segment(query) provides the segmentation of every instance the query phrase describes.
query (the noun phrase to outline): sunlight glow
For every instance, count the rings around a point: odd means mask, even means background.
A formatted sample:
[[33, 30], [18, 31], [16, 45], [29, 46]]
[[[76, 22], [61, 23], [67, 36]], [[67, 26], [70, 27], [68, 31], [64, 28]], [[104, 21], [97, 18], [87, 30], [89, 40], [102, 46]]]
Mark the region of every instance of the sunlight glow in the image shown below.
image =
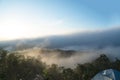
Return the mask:
[[42, 19], [38, 19], [35, 17], [31, 17], [33, 18], [26, 16], [28, 15], [22, 15], [19, 13], [12, 13], [10, 14], [6, 14], [3, 16], [2, 17], [0, 21], [0, 28], [1, 26], [0, 35], [1, 33], [0, 39], [3, 40], [9, 40], [14, 39], [27, 38], [42, 37], [52, 35], [65, 34], [73, 32], [73, 30], [72, 29], [68, 31], [67, 29], [59, 27], [62, 26], [63, 26], [64, 21], [62, 20], [57, 20], [51, 21], [53, 20], [49, 21], [50, 20], [43, 21]]

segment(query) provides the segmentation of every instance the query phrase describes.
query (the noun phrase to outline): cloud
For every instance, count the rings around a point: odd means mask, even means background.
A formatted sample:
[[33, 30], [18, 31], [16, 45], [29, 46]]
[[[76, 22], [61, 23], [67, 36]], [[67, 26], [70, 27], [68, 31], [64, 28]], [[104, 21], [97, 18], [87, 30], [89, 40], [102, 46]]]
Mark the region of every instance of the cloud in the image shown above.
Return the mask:
[[115, 28], [112, 28], [107, 30], [95, 31], [87, 32], [77, 33], [66, 35], [50, 36], [41, 38], [25, 39], [10, 41], [6, 42], [6, 48], [8, 43], [9, 44], [8, 46], [12, 45], [11, 46], [11, 47], [14, 46], [14, 48], [19, 46], [15, 46], [20, 43], [22, 44], [20, 45], [24, 45], [22, 46], [26, 45], [25, 48], [34, 47], [43, 47], [44, 45], [44, 48], [57, 49], [55, 48], [64, 49], [89, 49], [93, 48], [96, 49], [100, 49], [106, 47], [119, 47], [120, 45], [120, 36], [119, 38], [120, 32], [120, 28], [119, 27]]
[[84, 50], [82, 51], [83, 50], [78, 51], [66, 50], [50, 49], [48, 49], [34, 48], [30, 49], [17, 51], [18, 53], [18, 55], [24, 55], [26, 57], [33, 57], [39, 60], [44, 62], [49, 65], [54, 64], [56, 64], [60, 66], [68, 67], [73, 68], [78, 64], [82, 64], [86, 63], [91, 62], [97, 58], [102, 54], [104, 54], [108, 56], [110, 60], [114, 61], [116, 58], [119, 59], [120, 59], [120, 53], [119, 55], [120, 49], [120, 47], [105, 47], [107, 48], [99, 49]]
[[[8, 50], [13, 51], [17, 50], [18, 51], [22, 54], [22, 53], [27, 56], [32, 56], [37, 58], [37, 56], [41, 56], [42, 61], [46, 62], [48, 64], [53, 64], [53, 63], [57, 64], [61, 66], [70, 67], [74, 67], [76, 64], [81, 63], [81, 64], [84, 63], [89, 62], [95, 59], [101, 54], [106, 54], [111, 60], [115, 60], [115, 58], [119, 58], [120, 60], [120, 36], [119, 38], [120, 32], [120, 28], [118, 27], [116, 28], [112, 28], [107, 30], [95, 31], [89, 32], [77, 33], [66, 35], [51, 36], [42, 38], [30, 39], [24, 39], [20, 40], [8, 41], [0, 42], [0, 47], [3, 47]], [[74, 51], [69, 51], [69, 50], [73, 50]]]
[[56, 64], [60, 66], [69, 67], [73, 68], [74, 67], [78, 64], [80, 63], [81, 64], [88, 62], [90, 62], [100, 55], [92, 52], [86, 52], [88, 51], [84, 52], [77, 51], [73, 51], [67, 50], [69, 51], [65, 50], [66, 51], [62, 50], [55, 50], [47, 49], [35, 48], [33, 49], [29, 49], [25, 50], [17, 51], [19, 56], [20, 53], [20, 55], [24, 55], [26, 57], [30, 56], [42, 61], [49, 65], [54, 64]]

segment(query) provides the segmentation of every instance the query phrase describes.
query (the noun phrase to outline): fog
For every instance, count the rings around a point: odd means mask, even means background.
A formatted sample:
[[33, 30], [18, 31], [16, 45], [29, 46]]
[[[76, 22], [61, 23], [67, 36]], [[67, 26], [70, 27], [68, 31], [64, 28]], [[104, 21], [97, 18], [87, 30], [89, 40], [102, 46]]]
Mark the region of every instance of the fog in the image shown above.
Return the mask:
[[62, 50], [44, 49], [38, 48], [30, 49], [19, 51], [17, 51], [19, 55], [24, 55], [26, 57], [33, 57], [39, 60], [44, 62], [49, 65], [54, 64], [58, 64], [56, 65], [67, 67], [74, 68], [77, 64], [81, 64], [91, 62], [97, 58], [102, 54], [104, 54], [108, 56], [110, 60], [114, 61], [116, 58], [120, 59], [120, 53], [119, 55], [120, 49], [120, 47], [105, 47], [107, 48], [99, 49], [83, 50], [76, 51], [70, 50]]
[[[90, 62], [95, 59], [101, 54], [106, 54], [111, 60], [115, 60], [115, 58], [120, 58], [120, 36], [120, 29], [118, 26], [117, 28], [113, 28], [105, 30], [93, 31], [78, 33], [71, 34], [67, 35], [51, 36], [40, 38], [32, 39], [23, 39], [19, 40], [9, 41], [0, 42], [0, 47], [2, 47], [10, 51], [16, 51], [26, 56], [32, 56], [41, 60], [44, 62], [46, 62], [48, 64], [57, 64], [61, 66], [72, 67], [79, 63], [84, 64], [82, 63]], [[73, 51], [68, 51], [71, 50]], [[39, 58], [38, 57], [39, 55]]]
[[33, 48], [35, 49], [30, 49], [19, 51], [17, 51], [18, 54], [16, 55], [23, 55], [27, 58], [28, 57], [33, 57], [43, 62], [44, 62], [49, 65], [53, 64], [57, 64], [59, 66], [69, 67], [73, 68], [74, 67], [78, 64], [82, 64], [85, 63], [90, 62], [95, 59], [100, 55], [99, 53], [97, 54], [91, 51], [87, 52], [89, 51], [77, 51], [63, 50], [55, 50], [47, 49]]
[[58, 49], [58, 48], [61, 49], [66, 49], [68, 48], [73, 49], [71, 48], [76, 49], [76, 47], [83, 48], [88, 47], [86, 48], [90, 47], [90, 48], [92, 47], [98, 49], [96, 48], [112, 47], [119, 47], [120, 45], [120, 36], [119, 38], [120, 33], [120, 29], [118, 26], [117, 28], [113, 28], [106, 30], [91, 31], [87, 32], [75, 33], [67, 35], [50, 36], [41, 38], [29, 39], [24, 39], [18, 40], [8, 41], [0, 42], [0, 47], [3, 47], [9, 50], [22, 50], [30, 48], [38, 47], [41, 48]]

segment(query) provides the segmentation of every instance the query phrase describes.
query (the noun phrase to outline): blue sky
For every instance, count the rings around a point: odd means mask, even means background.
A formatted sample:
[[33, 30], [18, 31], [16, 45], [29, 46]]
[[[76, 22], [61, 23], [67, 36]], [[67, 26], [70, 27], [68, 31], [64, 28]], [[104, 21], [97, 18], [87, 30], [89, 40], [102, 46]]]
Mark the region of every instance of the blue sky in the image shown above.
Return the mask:
[[95, 30], [104, 29], [112, 27], [118, 27], [120, 24], [120, 4], [119, 6], [120, 1], [118, 0], [0, 0], [0, 40], [5, 40], [23, 38], [42, 37], [52, 35], [58, 35], [71, 33], [78, 32], [86, 30]]

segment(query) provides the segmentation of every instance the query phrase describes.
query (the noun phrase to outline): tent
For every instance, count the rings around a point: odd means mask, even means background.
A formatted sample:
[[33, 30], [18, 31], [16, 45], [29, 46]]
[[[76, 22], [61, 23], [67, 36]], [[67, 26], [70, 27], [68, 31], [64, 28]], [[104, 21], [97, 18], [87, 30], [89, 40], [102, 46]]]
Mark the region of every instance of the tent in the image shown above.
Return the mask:
[[112, 69], [109, 69], [102, 71], [95, 75], [91, 80], [120, 80], [120, 72], [116, 70]]

